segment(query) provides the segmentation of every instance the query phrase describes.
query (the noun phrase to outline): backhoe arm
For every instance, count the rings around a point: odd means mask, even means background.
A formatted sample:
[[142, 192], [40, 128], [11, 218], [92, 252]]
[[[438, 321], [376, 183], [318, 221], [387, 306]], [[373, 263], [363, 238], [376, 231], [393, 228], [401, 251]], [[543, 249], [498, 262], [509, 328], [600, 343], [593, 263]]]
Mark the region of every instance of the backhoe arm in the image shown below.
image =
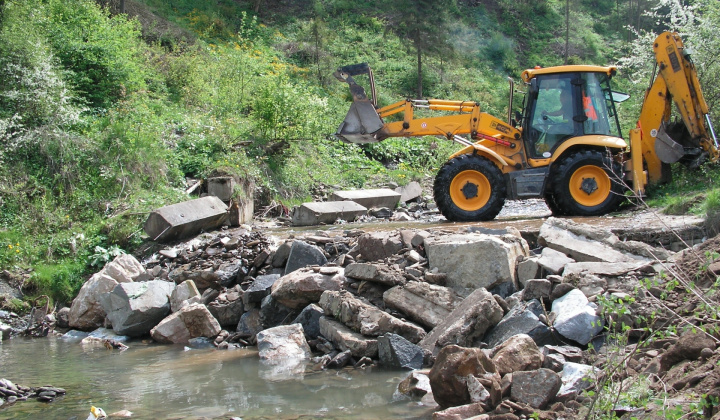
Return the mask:
[[[637, 176], [634, 188], [636, 192], [643, 192], [645, 183], [669, 182], [670, 174], [668, 164], [682, 160], [691, 166], [696, 166], [705, 161], [717, 162], [718, 158], [718, 145], [709, 116], [709, 110], [700, 86], [695, 66], [677, 33], [665, 32], [657, 37], [653, 46], [659, 72], [653, 83], [646, 93], [637, 129], [631, 131], [631, 141], [634, 158], [637, 152], [636, 144], [641, 144], [642, 158], [646, 164], [647, 180], [641, 180], [642, 175]], [[673, 101], [681, 117], [686, 131], [671, 129], [669, 125]], [[638, 159], [634, 165], [639, 165]]]

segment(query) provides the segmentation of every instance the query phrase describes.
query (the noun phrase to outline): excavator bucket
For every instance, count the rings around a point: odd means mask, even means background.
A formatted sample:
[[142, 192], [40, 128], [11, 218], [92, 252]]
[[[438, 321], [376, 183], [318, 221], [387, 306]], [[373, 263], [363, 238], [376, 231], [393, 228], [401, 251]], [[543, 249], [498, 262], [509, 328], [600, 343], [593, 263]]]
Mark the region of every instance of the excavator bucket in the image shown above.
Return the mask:
[[[367, 63], [341, 67], [333, 74], [339, 81], [348, 83], [353, 97], [353, 102], [344, 120], [340, 125], [335, 135], [339, 138], [348, 143], [362, 144], [371, 143], [375, 143], [379, 141], [375, 135], [379, 131], [383, 128], [384, 124], [377, 112], [375, 99], [376, 97], [374, 80], [372, 71]], [[372, 93], [372, 100], [367, 97], [364, 88], [357, 84], [352, 77], [361, 74], [368, 74], [370, 81]]]

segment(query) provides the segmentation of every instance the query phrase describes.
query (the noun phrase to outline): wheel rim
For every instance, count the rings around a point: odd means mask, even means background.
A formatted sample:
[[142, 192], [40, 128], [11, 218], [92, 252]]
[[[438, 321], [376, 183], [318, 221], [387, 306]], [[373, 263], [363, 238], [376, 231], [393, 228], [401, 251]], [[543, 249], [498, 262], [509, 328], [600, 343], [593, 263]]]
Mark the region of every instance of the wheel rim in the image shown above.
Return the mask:
[[462, 210], [467, 211], [475, 211], [480, 209], [486, 205], [490, 199], [491, 191], [490, 183], [486, 176], [477, 171], [471, 170], [467, 170], [461, 172], [453, 178], [450, 187], [450, 193], [453, 203]]
[[594, 165], [587, 165], [579, 168], [574, 172], [570, 179], [569, 186], [570, 193], [575, 202], [583, 206], [590, 207], [596, 206], [604, 202], [611, 193], [612, 187], [612, 181], [604, 169]]

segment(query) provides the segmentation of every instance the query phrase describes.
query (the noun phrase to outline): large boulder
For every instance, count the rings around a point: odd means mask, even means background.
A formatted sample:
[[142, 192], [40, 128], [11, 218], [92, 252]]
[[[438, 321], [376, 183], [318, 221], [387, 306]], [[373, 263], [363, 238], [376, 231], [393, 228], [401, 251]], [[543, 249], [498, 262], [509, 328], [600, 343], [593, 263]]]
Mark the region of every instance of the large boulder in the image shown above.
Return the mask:
[[528, 256], [529, 252], [527, 244], [524, 240], [511, 235], [498, 236], [472, 233], [470, 234], [458, 234], [424, 239], [429, 266], [431, 270], [436, 268], [447, 276], [446, 286], [458, 289], [468, 288], [473, 289], [484, 288], [488, 289], [507, 281], [516, 282], [516, 263], [520, 256]]
[[472, 389], [476, 387], [479, 377], [496, 374], [496, 369], [492, 361], [480, 348], [467, 348], [454, 345], [449, 345], [440, 351], [428, 376], [435, 400], [441, 407], [447, 407], [463, 405], [475, 402], [471, 397]]
[[430, 329], [435, 327], [445, 319], [460, 303], [463, 299], [455, 292], [449, 288], [422, 282], [412, 281], [402, 286], [396, 286], [386, 291], [383, 295], [385, 306], [396, 309], [405, 314], [412, 320]]
[[199, 303], [201, 300], [201, 296], [197, 288], [192, 280], [186, 280], [175, 287], [170, 297], [171, 311], [176, 312], [184, 306], [193, 303]]
[[355, 297], [347, 291], [326, 291], [321, 296], [319, 306], [324, 310], [326, 315], [332, 316], [355, 331], [367, 336], [375, 337], [389, 333], [394, 333], [402, 336], [413, 343], [418, 343], [426, 334], [422, 328], [414, 324], [398, 319], [374, 306]]
[[118, 283], [132, 282], [145, 271], [141, 264], [131, 255], [124, 254], [117, 257], [89, 279], [82, 287], [76, 298], [72, 302], [68, 318], [69, 327], [87, 331], [102, 327], [106, 314], [101, 303], [101, 296], [113, 290]]
[[412, 370], [421, 368], [423, 363], [424, 355], [422, 348], [410, 342], [404, 338], [395, 334], [389, 333], [382, 336], [378, 337], [378, 348], [380, 364], [386, 367], [396, 369], [408, 369]]
[[273, 285], [281, 276], [278, 274], [270, 274], [258, 276], [244, 292], [242, 297], [243, 303], [247, 306], [253, 303], [260, 303], [265, 297], [271, 293], [271, 289]]
[[533, 300], [525, 303], [518, 304], [511, 309], [495, 327], [486, 334], [484, 341], [490, 346], [494, 347], [504, 342], [513, 336], [520, 334], [527, 334], [539, 345], [554, 343], [552, 332], [548, 326], [539, 320], [539, 316], [544, 313], [541, 303], [537, 300]]
[[291, 364], [306, 360], [312, 356], [310, 348], [306, 340], [302, 326], [299, 324], [291, 324], [267, 329], [257, 334], [257, 342], [260, 360], [264, 363], [276, 365]]
[[482, 338], [487, 330], [491, 328], [503, 318], [503, 310], [492, 295], [484, 289], [477, 289], [467, 297], [439, 324], [418, 344], [422, 347], [436, 354], [438, 348], [453, 344], [464, 346], [471, 346], [474, 340]]
[[149, 332], [155, 341], [162, 343], [188, 343], [191, 339], [199, 337], [206, 337], [210, 338], [216, 336], [221, 330], [221, 326], [206, 307], [199, 303], [194, 303], [183, 307], [178, 311], [173, 313], [164, 319]]
[[358, 239], [358, 243], [351, 253], [354, 256], [359, 256], [362, 260], [369, 261], [380, 261], [393, 256], [399, 252], [403, 247], [402, 241], [399, 234], [395, 232], [371, 232], [361, 235]]
[[334, 291], [341, 290], [346, 280], [343, 274], [343, 269], [338, 267], [328, 267], [321, 271], [316, 271], [311, 268], [300, 269], [282, 277], [275, 281], [271, 288], [271, 297], [286, 306], [295, 309], [301, 309], [309, 304], [318, 302], [323, 292], [327, 290]]
[[525, 334], [519, 334], [512, 337], [494, 349], [492, 359], [497, 369], [498, 373], [502, 376], [511, 372], [532, 370], [540, 368], [543, 361], [543, 357], [538, 347], [531, 337]]
[[293, 320], [293, 324], [297, 323], [301, 324], [307, 337], [314, 339], [320, 335], [319, 319], [324, 315], [323, 309], [314, 304], [310, 304], [303, 309], [297, 317]]
[[323, 316], [319, 319], [320, 334], [342, 351], [350, 351], [353, 357], [359, 359], [364, 357], [377, 358], [378, 354], [378, 344], [376, 339], [365, 337], [357, 332], [353, 331], [343, 324], [331, 318]]
[[393, 270], [388, 266], [384, 264], [362, 263], [353, 263], [345, 267], [345, 276], [349, 278], [368, 281], [381, 284], [387, 286], [393, 286], [406, 283], [404, 277], [399, 273]]
[[287, 275], [302, 268], [310, 266], [322, 266], [326, 264], [327, 260], [322, 250], [316, 246], [300, 241], [293, 241], [285, 268], [284, 274]]
[[238, 291], [232, 289], [222, 293], [213, 301], [208, 304], [207, 307], [210, 312], [222, 327], [235, 327], [239, 322], [241, 317], [244, 312], [244, 308], [243, 301]]
[[562, 384], [560, 377], [553, 371], [545, 368], [541, 368], [537, 370], [515, 372], [512, 376], [512, 382], [510, 396], [513, 401], [526, 404], [537, 409], [542, 409], [553, 400], [560, 389]]
[[116, 333], [123, 335], [140, 336], [147, 333], [170, 313], [170, 296], [175, 287], [174, 283], [158, 280], [134, 283], [120, 283], [109, 293], [103, 296], [102, 305]]
[[557, 315], [553, 325], [556, 331], [564, 337], [575, 341], [580, 344], [584, 345], [590, 342], [595, 335], [602, 331], [604, 324], [604, 319], [596, 314], [597, 306], [593, 303], [589, 302], [586, 296], [579, 289], [575, 289], [552, 302], [552, 310]]

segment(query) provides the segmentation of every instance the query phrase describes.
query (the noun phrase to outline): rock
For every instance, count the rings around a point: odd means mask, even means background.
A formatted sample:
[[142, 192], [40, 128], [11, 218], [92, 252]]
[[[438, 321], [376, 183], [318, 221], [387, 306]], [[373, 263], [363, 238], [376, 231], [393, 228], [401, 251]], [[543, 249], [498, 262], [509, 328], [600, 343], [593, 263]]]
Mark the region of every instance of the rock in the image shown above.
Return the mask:
[[155, 341], [162, 343], [188, 343], [190, 339], [201, 337], [213, 337], [219, 333], [221, 329], [220, 325], [207, 308], [202, 303], [193, 303], [182, 308], [164, 319], [149, 332]]
[[542, 367], [549, 369], [555, 372], [562, 372], [564, 367], [567, 362], [564, 357], [560, 354], [549, 354], [544, 357]]
[[434, 412], [433, 415], [432, 420], [459, 420], [471, 418], [474, 419], [486, 412], [482, 403], [473, 403], [464, 405], [447, 408], [443, 410]]
[[699, 358], [703, 349], [708, 348], [713, 350], [717, 347], [715, 341], [702, 331], [695, 331], [697, 332], [688, 331], [681, 336], [679, 340], [668, 349], [660, 358], [660, 364], [662, 371], [667, 371], [674, 365], [683, 360], [695, 360]]
[[551, 282], [545, 279], [531, 279], [526, 282], [525, 288], [522, 296], [523, 300], [527, 301], [535, 299], [540, 300], [544, 298], [549, 298], [551, 292], [552, 286]]
[[360, 255], [363, 260], [371, 262], [374, 261], [380, 261], [393, 256], [399, 252], [403, 247], [402, 242], [398, 234], [394, 232], [372, 232], [361, 235], [358, 239], [358, 243], [351, 253], [354, 257]]
[[345, 267], [345, 276], [353, 279], [369, 281], [388, 286], [393, 286], [406, 283], [406, 282], [403, 276], [386, 265], [382, 264], [362, 263], [353, 263]]
[[540, 273], [540, 268], [537, 257], [531, 257], [524, 259], [517, 264], [517, 279], [519, 284], [523, 287], [525, 287], [526, 282], [531, 279], [537, 279]]
[[272, 267], [279, 268], [284, 267], [287, 262], [290, 252], [292, 245], [294, 241], [286, 241], [278, 247], [272, 257], [271, 262]]
[[[541, 226], [538, 239], [539, 244], [559, 251], [579, 262], [615, 262], [650, 261], [650, 258], [632, 253], [622, 246], [620, 241], [615, 235], [608, 231], [590, 226], [577, 223], [570, 220], [551, 217]], [[664, 250], [655, 255], [665, 254]]]
[[169, 299], [175, 285], [169, 282], [157, 280], [140, 283], [120, 283], [108, 294], [103, 297], [102, 304], [116, 333], [123, 335], [138, 336], [148, 333], [156, 325], [170, 312], [170, 304]]
[[378, 207], [373, 207], [368, 210], [368, 214], [373, 217], [384, 219], [388, 219], [392, 217], [394, 213], [391, 209], [387, 207], [383, 207], [377, 208]]
[[236, 329], [240, 337], [254, 338], [258, 332], [262, 331], [263, 327], [260, 318], [260, 308], [256, 309], [252, 309], [242, 314], [240, 320]]
[[352, 329], [364, 335], [376, 337], [388, 333], [394, 333], [402, 336], [413, 343], [418, 343], [427, 334], [421, 327], [401, 320], [355, 297], [347, 291], [327, 291], [322, 294], [319, 304], [326, 314], [334, 317]]
[[293, 241], [284, 273], [286, 275], [302, 268], [310, 266], [322, 266], [327, 264], [327, 260], [322, 250], [316, 246], [300, 241]]
[[242, 299], [236, 293], [235, 300], [216, 300], [207, 305], [209, 311], [222, 327], [233, 327], [237, 326], [244, 311], [244, 307]]
[[305, 338], [304, 332], [300, 324], [291, 324], [267, 329], [257, 334], [257, 339], [259, 355], [261, 361], [268, 364], [279, 365], [309, 360], [312, 355], [308, 344]]
[[489, 288], [506, 281], [516, 282], [516, 273], [515, 266], [519, 256], [528, 256], [527, 244], [524, 240], [508, 235], [500, 237], [482, 234], [457, 234], [424, 239], [429, 266], [431, 270], [436, 268], [447, 275], [447, 286], [458, 289], [467, 288], [472, 289]]
[[57, 321], [57, 327], [62, 328], [70, 328], [69, 321], [70, 307], [63, 307], [58, 311], [56, 315]]
[[596, 315], [596, 305], [588, 301], [587, 297], [580, 290], [574, 289], [562, 297], [555, 300], [552, 304], [552, 311], [558, 315], [553, 324], [556, 331], [566, 338], [573, 340], [582, 345], [589, 343], [591, 339], [603, 329], [604, 323], [604, 319]]
[[115, 280], [119, 283], [123, 283], [135, 281], [145, 270], [141, 263], [136, 258], [129, 254], [121, 254], [103, 268], [104, 273]]
[[512, 337], [497, 347], [493, 349], [493, 353], [492, 360], [495, 365], [498, 372], [501, 376], [511, 372], [534, 370], [540, 368], [543, 361], [543, 357], [536, 344], [531, 337], [525, 334], [519, 334]]
[[555, 285], [550, 295], [549, 300], [552, 302], [570, 292], [570, 291], [575, 289], [575, 286], [569, 283], [560, 283]]
[[425, 239], [432, 235], [428, 232], [423, 230], [418, 231], [414, 230], [401, 230], [400, 233], [402, 244], [407, 248], [416, 248], [423, 244]]
[[324, 274], [321, 272], [316, 272], [309, 268], [305, 268], [291, 273], [280, 278], [274, 282], [271, 288], [271, 294], [273, 298], [284, 305], [294, 309], [301, 309], [309, 304], [318, 302], [324, 291], [338, 291], [342, 289], [346, 279], [341, 268], [336, 268], [336, 274]]
[[409, 373], [405, 379], [399, 383], [397, 391], [402, 395], [419, 398], [429, 393], [431, 394], [432, 390], [430, 386], [429, 378], [427, 375], [428, 371], [423, 372], [416, 370]]
[[266, 297], [261, 304], [260, 313], [260, 320], [263, 328], [271, 328], [282, 324], [286, 324], [293, 319], [299, 314], [300, 310], [288, 307], [275, 299], [271, 296]]
[[392, 333], [388, 333], [378, 337], [378, 349], [380, 364], [388, 368], [397, 369], [421, 369], [424, 356], [422, 348], [410, 342], [401, 336]]
[[468, 382], [473, 385], [479, 376], [496, 373], [496, 369], [493, 363], [482, 350], [475, 348], [467, 348], [449, 344], [440, 351], [428, 376], [435, 400], [442, 407], [448, 407], [468, 404], [472, 402]]
[[185, 305], [193, 303], [199, 303], [201, 300], [201, 296], [197, 288], [192, 280], [186, 280], [175, 287], [170, 296], [170, 301], [171, 311], [175, 312]]
[[130, 337], [125, 335], [119, 335], [114, 331], [110, 329], [104, 328], [99, 328], [87, 334], [87, 337], [103, 340], [113, 340], [121, 343], [125, 343], [130, 340]]
[[346, 350], [339, 353], [328, 362], [327, 366], [328, 368], [337, 369], [341, 369], [347, 365], [350, 361], [352, 357], [352, 354], [350, 350]]
[[333, 224], [337, 220], [353, 221], [367, 212], [367, 208], [352, 201], [329, 201], [325, 202], [314, 202], [304, 203], [300, 206], [293, 209], [292, 214], [292, 226], [306, 226], [324, 224]]
[[[106, 317], [106, 313], [101, 303], [101, 296], [113, 290], [118, 283], [125, 282], [132, 282], [131, 275], [138, 271], [130, 259], [132, 256], [126, 257], [122, 255], [116, 258], [117, 260], [123, 257], [116, 265], [114, 261], [107, 264], [102, 270], [90, 277], [83, 285], [77, 296], [73, 301], [68, 316], [68, 323], [70, 327], [82, 330], [92, 330], [102, 326]], [[125, 266], [129, 267], [130, 271], [124, 271]]]
[[222, 263], [214, 272], [218, 277], [218, 282], [221, 287], [230, 288], [235, 285], [238, 280], [242, 280], [248, 272], [242, 265], [241, 261], [237, 260], [230, 262]]
[[400, 193], [400, 202], [405, 203], [418, 199], [422, 196], [422, 188], [420, 184], [414, 180], [403, 186], [395, 188], [395, 192]]
[[350, 350], [354, 358], [370, 357], [368, 358], [377, 358], [378, 352], [378, 347], [377, 340], [367, 338], [351, 330], [341, 323], [327, 317], [323, 316], [319, 321], [321, 335], [329, 340], [341, 351]]
[[564, 253], [548, 247], [544, 247], [540, 257], [537, 261], [538, 265], [544, 269], [547, 273], [561, 275], [566, 265], [575, 262], [575, 260], [569, 257]]
[[554, 372], [548, 369], [540, 368], [541, 369], [530, 371], [522, 371], [513, 373], [511, 389], [511, 400], [520, 403], [527, 404], [532, 407], [538, 409], [542, 409], [553, 400], [561, 387], [562, 383], [560, 377]]
[[323, 309], [313, 303], [304, 308], [296, 318], [291, 322], [294, 324], [298, 323], [302, 325], [306, 336], [312, 339], [317, 338], [320, 334], [319, 320], [324, 314]]
[[652, 270], [652, 266], [648, 262], [642, 261], [633, 261], [629, 262], [617, 262], [613, 263], [603, 262], [578, 262], [567, 264], [563, 272], [563, 277], [569, 276], [575, 274], [588, 273], [600, 276], [610, 276], [615, 277], [624, 275], [632, 271], [641, 271], [643, 272]]
[[406, 315], [412, 320], [428, 328], [432, 329], [445, 319], [461, 302], [462, 298], [450, 288], [421, 282], [412, 281], [402, 286], [396, 286], [386, 291], [383, 295], [383, 300], [386, 306], [398, 310]]
[[422, 347], [435, 353], [438, 347], [442, 347], [452, 344], [467, 346], [471, 345], [475, 339], [481, 339], [487, 330], [491, 328], [503, 318], [503, 311], [493, 296], [484, 289], [477, 289], [467, 297], [439, 324], [418, 344]]
[[247, 306], [252, 303], [260, 303], [265, 297], [271, 293], [271, 289], [273, 285], [281, 276], [278, 274], [269, 274], [267, 275], [262, 275], [257, 277], [243, 294], [242, 298], [245, 305]]
[[484, 339], [488, 345], [494, 347], [504, 342], [513, 336], [520, 334], [526, 334], [532, 338], [539, 345], [554, 343], [554, 339], [550, 328], [539, 320], [539, 316], [543, 314], [542, 304], [537, 300], [533, 300], [526, 303], [520, 304], [513, 307], [493, 329], [488, 332]]
[[582, 391], [596, 384], [596, 377], [600, 370], [589, 365], [581, 364], [570, 362], [566, 362], [563, 367], [561, 373], [561, 379], [562, 385], [556, 396], [558, 401], [567, 401], [576, 397]]
[[[575, 283], [577, 288], [588, 298], [604, 293], [608, 287], [607, 280], [604, 279], [589, 273], [584, 273], [579, 275], [579, 279]], [[572, 276], [564, 277], [564, 281], [572, 281]]]
[[204, 269], [193, 269], [189, 263], [176, 268], [169, 273], [168, 278], [177, 284], [179, 284], [187, 280], [192, 280], [197, 288], [201, 293], [210, 288], [217, 290], [221, 290], [220, 280], [221, 282], [220, 276], [214, 272], [212, 268]]

